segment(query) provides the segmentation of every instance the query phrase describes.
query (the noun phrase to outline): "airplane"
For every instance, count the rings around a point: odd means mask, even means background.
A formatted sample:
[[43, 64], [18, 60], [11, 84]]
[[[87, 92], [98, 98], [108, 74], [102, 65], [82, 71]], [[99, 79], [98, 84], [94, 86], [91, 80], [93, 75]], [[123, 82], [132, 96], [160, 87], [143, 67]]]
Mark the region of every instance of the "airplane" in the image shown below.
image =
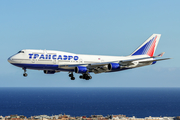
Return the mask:
[[75, 80], [75, 78], [73, 74], [73, 72], [81, 74], [78, 78], [87, 80], [92, 79], [91, 73], [99, 74], [100, 73], [107, 73], [114, 72], [131, 69], [144, 66], [151, 65], [155, 64], [158, 61], [171, 59], [169, 58], [157, 59], [158, 57], [162, 57], [164, 53], [164, 52], [156, 56], [154, 56], [155, 51], [161, 36], [161, 34], [153, 34], [141, 45], [131, 54], [127, 56], [112, 56], [92, 55], [76, 54], [67, 52], [50, 50], [41, 50], [25, 49], [20, 51], [16, 54], [8, 58], [8, 62], [14, 65], [23, 69], [24, 71], [23, 75], [25, 78], [28, 74], [26, 72], [27, 69], [39, 70], [43, 70], [45, 74], [53, 74], [61, 71], [68, 72], [71, 79], [71, 80]]

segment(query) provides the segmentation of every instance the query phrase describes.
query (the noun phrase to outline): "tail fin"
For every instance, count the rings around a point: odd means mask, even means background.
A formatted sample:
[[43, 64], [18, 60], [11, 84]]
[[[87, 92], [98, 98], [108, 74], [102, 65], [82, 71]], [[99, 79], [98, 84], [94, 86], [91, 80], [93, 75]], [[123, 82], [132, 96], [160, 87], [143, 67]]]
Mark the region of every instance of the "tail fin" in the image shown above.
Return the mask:
[[161, 36], [161, 34], [154, 34], [146, 40], [142, 45], [131, 54], [131, 56], [140, 55], [150, 55], [148, 56], [153, 57], [154, 54], [160, 38]]

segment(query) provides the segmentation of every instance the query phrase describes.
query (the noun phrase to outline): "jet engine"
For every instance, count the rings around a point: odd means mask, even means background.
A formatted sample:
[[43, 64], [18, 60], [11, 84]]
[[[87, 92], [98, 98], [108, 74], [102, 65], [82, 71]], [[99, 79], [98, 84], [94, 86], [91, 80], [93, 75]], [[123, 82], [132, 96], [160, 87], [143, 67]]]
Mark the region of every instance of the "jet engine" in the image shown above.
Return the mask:
[[152, 64], [156, 64], [157, 61], [153, 61]]
[[120, 64], [118, 63], [111, 63], [109, 64], [108, 65], [108, 70], [116, 70], [120, 69]]
[[44, 73], [47, 74], [53, 74], [57, 71], [45, 70], [44, 70]]
[[76, 67], [75, 68], [75, 73], [86, 73], [87, 71], [87, 67], [82, 66], [78, 66]]

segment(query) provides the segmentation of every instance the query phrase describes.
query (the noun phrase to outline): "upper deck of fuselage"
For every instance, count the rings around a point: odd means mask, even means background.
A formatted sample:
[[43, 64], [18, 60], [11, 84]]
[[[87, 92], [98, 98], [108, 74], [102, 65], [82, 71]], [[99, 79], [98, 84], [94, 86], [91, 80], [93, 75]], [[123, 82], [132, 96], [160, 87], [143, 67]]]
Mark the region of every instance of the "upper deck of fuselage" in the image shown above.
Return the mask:
[[24, 51], [26, 53], [31, 53], [44, 54], [75, 54], [73, 53], [67, 52], [54, 50], [42, 50], [28, 49], [24, 49], [20, 51]]

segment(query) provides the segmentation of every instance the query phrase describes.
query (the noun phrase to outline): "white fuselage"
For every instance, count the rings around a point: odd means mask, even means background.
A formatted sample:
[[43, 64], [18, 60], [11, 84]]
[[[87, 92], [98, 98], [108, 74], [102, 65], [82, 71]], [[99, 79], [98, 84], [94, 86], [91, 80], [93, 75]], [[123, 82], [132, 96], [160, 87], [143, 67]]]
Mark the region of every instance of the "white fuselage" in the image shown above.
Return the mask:
[[[126, 60], [142, 58], [143, 57], [147, 57], [147, 55], [135, 56], [125, 56], [127, 57], [121, 56], [123, 57], [115, 56], [111, 56], [93, 55], [89, 55], [77, 54], [59, 51], [47, 50], [23, 50], [9, 58], [8, 61], [12, 64], [16, 66], [21, 67], [26, 69], [45, 70], [52, 70], [69, 71], [73, 71], [75, 66], [79, 65], [82, 66], [87, 66], [90, 64], [103, 63], [110, 62], [114, 62], [118, 63], [118, 62]], [[153, 62], [146, 64], [147, 65], [151, 64]], [[138, 67], [137, 65], [133, 67]]]
[[160, 57], [164, 54], [164, 52], [158, 55], [159, 56], [154, 56], [155, 51], [159, 41], [161, 34], [153, 34], [130, 55], [128, 56], [111, 56], [93, 55], [89, 55], [77, 54], [59, 51], [47, 50], [36, 50], [28, 49], [20, 51], [16, 54], [9, 58], [8, 59], [9, 62], [14, 65], [20, 67], [24, 70], [24, 72], [23, 76], [27, 77], [26, 69], [43, 70], [45, 74], [54, 74], [54, 73], [62, 71], [69, 72], [69, 76], [71, 80], [75, 80], [73, 73], [76, 73], [83, 74], [79, 76], [80, 79], [84, 79], [88, 80], [93, 78], [92, 77], [89, 72], [92, 72], [96, 74], [100, 73], [113, 72], [130, 69], [138, 67], [150, 65], [154, 64], [158, 61], [170, 59], [171, 58], [157, 59], [155, 58]]

